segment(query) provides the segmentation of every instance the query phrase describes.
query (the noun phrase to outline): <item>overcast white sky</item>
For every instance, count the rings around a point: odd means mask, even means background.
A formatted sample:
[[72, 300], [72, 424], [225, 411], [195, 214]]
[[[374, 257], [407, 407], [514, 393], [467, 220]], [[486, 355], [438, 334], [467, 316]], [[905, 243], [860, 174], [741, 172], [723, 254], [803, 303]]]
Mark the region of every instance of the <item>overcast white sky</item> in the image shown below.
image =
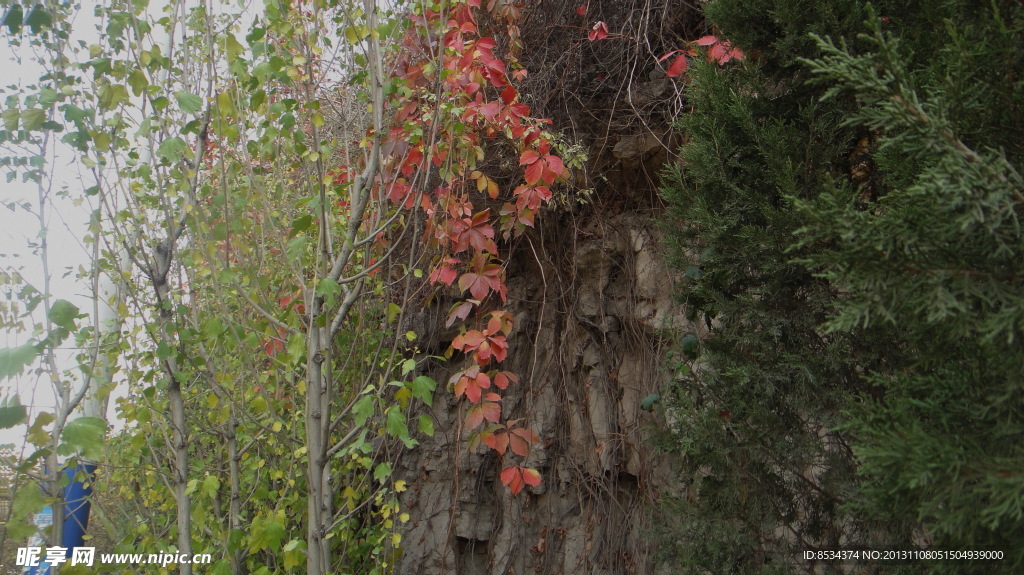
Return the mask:
[[[54, 193], [48, 215], [48, 254], [51, 273], [51, 292], [54, 299], [67, 299], [88, 314], [93, 310], [91, 286], [76, 280], [80, 266], [88, 267], [90, 256], [81, 239], [86, 232], [91, 210], [88, 204], [74, 201], [83, 198], [82, 191], [92, 184], [83, 184], [79, 174], [81, 166], [74, 151], [58, 143], [54, 160], [50, 165], [54, 177], [53, 190], [68, 189], [70, 198], [58, 198]], [[38, 241], [39, 223], [35, 216], [22, 210], [12, 211], [0, 206], [0, 264], [5, 270], [16, 269], [37, 288], [42, 289], [43, 271], [40, 258], [33, 254], [30, 244]], [[7, 42], [7, 28], [0, 30], [0, 86], [14, 86], [3, 91], [9, 94], [18, 87], [35, 83], [43, 71], [27, 48], [18, 48], [22, 56], [21, 62], [15, 59], [15, 52]], [[52, 410], [55, 403], [55, 392], [47, 379], [39, 380], [34, 376], [27, 375], [17, 380], [0, 381], [0, 391], [18, 391], [24, 404], [40, 409]], [[100, 42], [93, 2], [86, 2], [73, 23], [72, 40], [83, 40], [88, 44]], [[12, 200], [31, 203], [34, 210], [39, 205], [35, 183], [9, 182], [0, 174], [0, 201], [5, 204]], [[251, 0], [230, 0], [213, 9], [223, 8], [232, 13], [242, 10], [243, 16], [238, 29], [244, 30], [260, 10], [262, 3]], [[25, 427], [0, 431], [0, 444], [15, 443], [20, 447], [24, 441]], [[27, 342], [28, 334], [4, 333], [0, 339], [1, 347], [14, 347]], [[62, 359], [64, 369], [74, 369], [73, 357], [76, 350], [68, 347]], [[150, 14], [161, 14], [164, 0], [154, 0], [149, 7]], [[115, 415], [112, 401], [107, 415], [113, 419]], [[0, 155], [9, 151], [0, 147]], [[159, 35], [159, 28], [154, 28], [154, 34]]]
[[[74, 280], [79, 267], [90, 260], [81, 240], [88, 223], [89, 211], [86, 205], [76, 206], [73, 201], [54, 197], [48, 216], [48, 240], [51, 277], [51, 291], [54, 297], [68, 300], [83, 310], [91, 309], [88, 285], [81, 285]], [[29, 246], [39, 239], [39, 223], [35, 216], [20, 209], [13, 211], [0, 206], [0, 264], [5, 270], [16, 269], [35, 287], [43, 289], [43, 273], [42, 262]], [[20, 62], [15, 61], [13, 49], [7, 43], [7, 29], [0, 32], [0, 81], [6, 86], [20, 86], [35, 83], [43, 69], [31, 58], [26, 57]], [[0, 382], [0, 386], [7, 390], [15, 387], [24, 403], [51, 410], [55, 402], [53, 389], [48, 380], [37, 381], [36, 376], [26, 375], [19, 379]], [[54, 191], [66, 186], [73, 196], [81, 197], [75, 155], [64, 149], [52, 165], [54, 176]], [[34, 183], [23, 183], [18, 179], [9, 183], [0, 175], [0, 196], [5, 204], [10, 201], [29, 202], [34, 210], [38, 208], [37, 189]], [[0, 443], [22, 444], [26, 430], [22, 427], [0, 431]], [[27, 342], [28, 334], [17, 334], [4, 331], [0, 346], [13, 347]], [[73, 351], [69, 350], [62, 359], [68, 368]], [[0, 148], [0, 154], [7, 154], [9, 150]], [[80, 17], [79, 22], [88, 22]]]

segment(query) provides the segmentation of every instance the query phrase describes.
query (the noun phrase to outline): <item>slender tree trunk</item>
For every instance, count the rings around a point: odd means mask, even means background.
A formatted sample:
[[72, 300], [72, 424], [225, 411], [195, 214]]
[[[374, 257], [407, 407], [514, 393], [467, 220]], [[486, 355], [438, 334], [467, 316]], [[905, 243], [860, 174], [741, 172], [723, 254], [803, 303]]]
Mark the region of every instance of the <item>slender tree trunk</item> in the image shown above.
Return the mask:
[[324, 423], [329, 421], [329, 388], [324, 381], [324, 365], [325, 361], [323, 336], [325, 329], [317, 326], [317, 319], [323, 312], [323, 298], [313, 294], [308, 335], [306, 413], [305, 421], [308, 468], [308, 496], [307, 575], [325, 575], [330, 568], [331, 558], [329, 543], [326, 538], [331, 516], [331, 497], [329, 485], [325, 481], [328, 463], [326, 455], [327, 445]]
[[[192, 554], [191, 535], [191, 497], [187, 490], [189, 472], [188, 431], [182, 386], [175, 354], [176, 347], [173, 328], [170, 290], [167, 279], [173, 255], [174, 242], [170, 239], [157, 246], [155, 256], [155, 269], [150, 272], [157, 298], [157, 314], [159, 326], [159, 338], [171, 351], [163, 363], [168, 380], [168, 399], [171, 416], [174, 463], [173, 485], [177, 505], [178, 553], [188, 555], [190, 559]], [[192, 566], [190, 562], [183, 562], [179, 564], [179, 575], [192, 575]]]
[[[229, 480], [230, 484], [229, 515], [229, 542], [232, 532], [242, 530], [240, 472], [240, 456], [237, 443], [237, 421], [233, 412], [229, 424], [229, 434], [227, 438], [227, 449], [229, 461]], [[231, 565], [232, 575], [244, 575], [243, 563], [244, 555], [242, 548], [231, 551], [228, 547]]]

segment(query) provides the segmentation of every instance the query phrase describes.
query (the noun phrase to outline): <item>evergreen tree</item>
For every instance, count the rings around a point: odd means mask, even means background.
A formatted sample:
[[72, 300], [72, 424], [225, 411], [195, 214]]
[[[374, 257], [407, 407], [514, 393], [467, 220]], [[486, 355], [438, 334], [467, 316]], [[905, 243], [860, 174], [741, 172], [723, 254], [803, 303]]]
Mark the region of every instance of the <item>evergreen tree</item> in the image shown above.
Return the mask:
[[[804, 550], [895, 547], [906, 549], [930, 542], [937, 549], [1002, 549], [1009, 558], [988, 568], [1019, 570], [1024, 561], [1009, 543], [1021, 537], [1020, 399], [1016, 397], [1024, 355], [1019, 352], [1022, 313], [1020, 135], [1020, 3], [999, 1], [982, 10], [969, 1], [876, 3], [879, 17], [863, 1], [716, 0], [705, 7], [718, 32], [751, 55], [744, 66], [694, 65], [688, 94], [693, 110], [679, 124], [690, 140], [683, 150], [683, 169], [669, 175], [665, 192], [675, 211], [669, 231], [688, 281], [682, 296], [692, 315], [707, 322], [711, 333], [677, 392], [671, 448], [682, 454], [687, 494], [675, 513], [676, 559], [691, 572], [742, 573], [805, 571]], [[947, 562], [899, 567], [909, 572], [964, 568]]]
[[846, 123], [864, 126], [873, 133], [871, 197], [864, 203], [865, 189], [839, 188], [799, 207], [812, 221], [801, 234], [800, 246], [823, 243], [830, 246], [808, 259], [847, 294], [824, 327], [834, 334], [865, 325], [890, 325], [896, 328], [887, 363], [867, 376], [883, 395], [854, 406], [850, 426], [863, 477], [859, 507], [878, 519], [917, 522], [936, 548], [1001, 550], [1006, 556], [997, 569], [1017, 573], [1024, 569], [1024, 434], [1024, 259], [1022, 154], [1024, 150], [1024, 63], [1024, 10], [1019, 2], [957, 3], [951, 16], [931, 23], [943, 36], [923, 58], [915, 58], [900, 33], [888, 33], [886, 20], [872, 16], [869, 49], [858, 52], [827, 39], [818, 41], [825, 54], [808, 65], [835, 94], [855, 94], [859, 106]]

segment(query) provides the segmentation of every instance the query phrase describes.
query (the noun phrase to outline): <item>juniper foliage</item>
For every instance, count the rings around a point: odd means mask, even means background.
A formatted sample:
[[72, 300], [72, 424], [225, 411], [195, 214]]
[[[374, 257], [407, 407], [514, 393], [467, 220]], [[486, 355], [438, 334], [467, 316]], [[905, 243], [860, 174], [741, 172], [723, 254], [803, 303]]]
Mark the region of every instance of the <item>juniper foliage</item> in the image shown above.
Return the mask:
[[[1024, 535], [1024, 454], [1021, 447], [1024, 369], [1024, 244], [1020, 222], [1024, 199], [1020, 172], [1024, 118], [1021, 60], [1024, 9], [1019, 2], [885, 2], [782, 0], [717, 0], [706, 5], [708, 20], [750, 56], [743, 66], [695, 65], [689, 89], [692, 112], [679, 121], [690, 142], [682, 149], [683, 168], [668, 174], [664, 193], [674, 210], [668, 229], [687, 280], [682, 297], [691, 314], [711, 328], [688, 377], [681, 379], [669, 417], [674, 423], [668, 448], [680, 453], [687, 492], [671, 513], [674, 561], [683, 572], [745, 573], [804, 572], [814, 567], [801, 560], [803, 550], [885, 546], [1002, 550], [1008, 558], [984, 568], [990, 572], [1019, 572], [1024, 566], [1024, 547], [1011, 545]], [[964, 565], [942, 564], [898, 566], [904, 572], [962, 572]], [[838, 573], [837, 564], [816, 565]]]

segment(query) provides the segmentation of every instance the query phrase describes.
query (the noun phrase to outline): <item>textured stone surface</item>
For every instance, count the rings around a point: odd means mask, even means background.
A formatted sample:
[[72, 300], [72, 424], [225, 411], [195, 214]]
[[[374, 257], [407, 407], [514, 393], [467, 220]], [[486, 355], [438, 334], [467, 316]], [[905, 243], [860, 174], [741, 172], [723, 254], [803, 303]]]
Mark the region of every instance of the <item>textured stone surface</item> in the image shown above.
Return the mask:
[[[567, 226], [555, 221], [542, 225], [533, 239], [537, 251], [520, 244], [509, 261], [509, 307], [517, 321], [506, 366], [519, 375], [522, 381], [505, 395], [504, 416], [525, 418], [542, 438], [527, 462], [541, 471], [545, 483], [513, 497], [496, 479], [502, 465], [492, 452], [469, 452], [459, 429], [464, 407], [450, 400], [452, 394], [440, 386], [431, 414], [435, 421], [436, 435], [405, 455], [401, 472], [410, 485], [401, 502], [412, 518], [403, 541], [403, 553], [396, 571], [403, 574], [614, 574], [654, 572], [650, 549], [642, 536], [653, 488], [669, 480], [670, 467], [658, 459], [645, 439], [658, 424], [654, 415], [639, 409], [644, 396], [661, 392], [669, 376], [660, 364], [668, 327], [678, 333], [689, 328], [673, 300], [673, 276], [664, 262], [659, 233], [646, 212], [597, 213], [590, 221]], [[429, 374], [442, 383], [465, 362], [458, 354], [449, 363], [437, 363]], [[433, 325], [442, 326], [446, 303], [431, 312]]]

